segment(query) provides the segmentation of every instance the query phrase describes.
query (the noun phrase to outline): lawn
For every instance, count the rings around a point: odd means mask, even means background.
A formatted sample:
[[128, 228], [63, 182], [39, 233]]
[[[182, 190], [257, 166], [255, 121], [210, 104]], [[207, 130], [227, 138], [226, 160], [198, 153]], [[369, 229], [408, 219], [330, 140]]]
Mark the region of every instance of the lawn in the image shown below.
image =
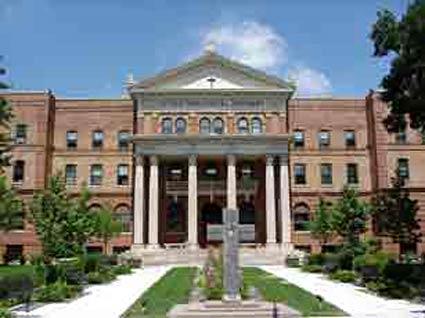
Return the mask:
[[30, 273], [32, 274], [33, 268], [31, 265], [17, 265], [13, 266], [9, 265], [0, 265], [0, 278], [7, 276], [11, 274]]
[[197, 269], [194, 267], [181, 267], [179, 268], [173, 268], [157, 282], [132, 305], [123, 316], [127, 318], [146, 317], [154, 318], [165, 317], [167, 313], [174, 305], [179, 304], [187, 303], [193, 286], [193, 282]]
[[243, 268], [243, 279], [248, 286], [255, 286], [259, 291], [265, 300], [270, 301], [274, 301], [284, 303], [290, 307], [300, 312], [305, 316], [347, 316], [344, 312], [332, 305], [324, 301], [321, 301], [313, 295], [306, 291], [281, 279], [258, 268]]

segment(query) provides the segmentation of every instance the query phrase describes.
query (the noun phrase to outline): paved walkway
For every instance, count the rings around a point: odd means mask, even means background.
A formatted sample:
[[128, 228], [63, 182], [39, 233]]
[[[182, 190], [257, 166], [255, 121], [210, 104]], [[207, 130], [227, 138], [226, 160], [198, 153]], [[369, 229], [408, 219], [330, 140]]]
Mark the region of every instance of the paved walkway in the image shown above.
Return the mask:
[[305, 273], [293, 268], [287, 268], [280, 266], [260, 266], [260, 268], [286, 280], [316, 295], [319, 295], [328, 302], [338, 307], [353, 317], [360, 318], [372, 317], [375, 318], [424, 318], [425, 314], [419, 311], [425, 311], [425, 305], [418, 305], [402, 300], [394, 300], [386, 299], [366, 293], [363, 288], [350, 284], [334, 282], [319, 274]]
[[94, 285], [85, 289], [84, 295], [68, 303], [55, 303], [46, 305], [36, 309], [29, 313], [30, 317], [51, 318], [89, 318], [93, 317], [110, 318], [117, 318], [129, 308], [140, 296], [144, 292], [165, 274], [172, 266], [153, 266], [135, 270], [133, 274], [119, 276], [117, 280], [105, 285]]

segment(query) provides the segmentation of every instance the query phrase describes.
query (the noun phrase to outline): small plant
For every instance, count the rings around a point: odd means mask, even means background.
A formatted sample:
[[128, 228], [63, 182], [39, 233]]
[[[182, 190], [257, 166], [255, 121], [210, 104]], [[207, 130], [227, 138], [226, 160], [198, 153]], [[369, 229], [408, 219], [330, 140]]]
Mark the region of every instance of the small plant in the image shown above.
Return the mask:
[[117, 265], [112, 268], [113, 273], [116, 275], [130, 274], [132, 273], [132, 269], [131, 266], [127, 265]]
[[10, 312], [7, 308], [0, 308], [0, 318], [12, 318], [12, 314]]
[[346, 283], [352, 283], [356, 281], [357, 279], [357, 274], [353, 271], [343, 270], [339, 270], [334, 273], [331, 273], [329, 277], [333, 280], [337, 280]]
[[302, 267], [302, 271], [312, 273], [322, 273], [323, 269], [321, 265], [317, 265], [313, 264], [311, 265], [307, 264]]
[[48, 285], [43, 286], [35, 293], [34, 298], [36, 301], [43, 302], [58, 302], [63, 301], [67, 299], [75, 297], [81, 290], [81, 286], [70, 286], [63, 282], [58, 282]]
[[116, 278], [116, 274], [111, 270], [107, 269], [103, 269], [101, 270], [96, 272], [92, 272], [88, 273], [87, 279], [89, 284], [101, 284], [110, 282]]

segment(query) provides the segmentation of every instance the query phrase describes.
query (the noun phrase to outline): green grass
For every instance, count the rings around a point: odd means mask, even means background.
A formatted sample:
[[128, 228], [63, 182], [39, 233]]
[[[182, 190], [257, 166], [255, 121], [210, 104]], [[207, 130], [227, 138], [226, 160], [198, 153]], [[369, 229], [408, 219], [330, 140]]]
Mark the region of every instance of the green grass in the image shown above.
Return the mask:
[[243, 268], [243, 278], [248, 286], [253, 286], [257, 288], [265, 300], [270, 301], [275, 301], [280, 303], [284, 303], [290, 307], [300, 312], [305, 316], [347, 316], [344, 312], [332, 305], [324, 301], [321, 301], [308, 292], [277, 277], [262, 270], [257, 268]]
[[14, 266], [6, 265], [0, 265], [0, 278], [6, 276], [13, 274], [18, 274], [23, 273], [21, 274], [28, 273], [33, 273], [33, 266], [29, 265], [18, 265]]
[[189, 298], [193, 283], [194, 278], [197, 270], [195, 267], [182, 267], [172, 269], [142, 295], [127, 311], [123, 316], [127, 318], [146, 317], [154, 318], [165, 317], [167, 313], [175, 304], [180, 304], [187, 303]]

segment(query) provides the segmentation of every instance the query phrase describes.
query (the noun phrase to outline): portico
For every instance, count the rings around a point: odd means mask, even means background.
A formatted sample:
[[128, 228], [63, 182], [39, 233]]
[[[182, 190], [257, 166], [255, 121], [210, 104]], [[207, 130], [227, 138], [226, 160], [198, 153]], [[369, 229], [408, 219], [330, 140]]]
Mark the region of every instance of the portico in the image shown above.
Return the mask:
[[[167, 243], [166, 231], [167, 217], [167, 205], [160, 202], [160, 198], [166, 196], [173, 198], [187, 198], [186, 211], [176, 208], [170, 212], [181, 212], [186, 218], [177, 217], [177, 221], [182, 223], [183, 240], [178, 241], [186, 244], [187, 248], [196, 248], [210, 242], [214, 237], [213, 231], [221, 226], [201, 215], [200, 202], [205, 195], [214, 196], [226, 208], [241, 209], [241, 199], [256, 198], [254, 223], [246, 224], [246, 230], [253, 228], [255, 232], [252, 243], [262, 243], [269, 247], [283, 246], [288, 248], [290, 241], [290, 223], [288, 166], [287, 155], [288, 139], [287, 135], [234, 135], [214, 136], [192, 135], [156, 135], [139, 135], [134, 138], [136, 162], [135, 172], [134, 213], [134, 244], [153, 249], [158, 248], [160, 243]], [[241, 174], [249, 174], [246, 162], [256, 162], [254, 170], [260, 174], [259, 181], [247, 181], [249, 177], [244, 178]], [[223, 178], [206, 179], [198, 180], [203, 175], [200, 166], [205, 173], [223, 175]], [[215, 167], [208, 164], [213, 158], [222, 173], [214, 172]], [[167, 179], [167, 171], [178, 174], [180, 178]], [[187, 167], [178, 166], [175, 162], [183, 163]], [[161, 194], [160, 183], [163, 188]], [[212, 198], [209, 202], [216, 202]]]

